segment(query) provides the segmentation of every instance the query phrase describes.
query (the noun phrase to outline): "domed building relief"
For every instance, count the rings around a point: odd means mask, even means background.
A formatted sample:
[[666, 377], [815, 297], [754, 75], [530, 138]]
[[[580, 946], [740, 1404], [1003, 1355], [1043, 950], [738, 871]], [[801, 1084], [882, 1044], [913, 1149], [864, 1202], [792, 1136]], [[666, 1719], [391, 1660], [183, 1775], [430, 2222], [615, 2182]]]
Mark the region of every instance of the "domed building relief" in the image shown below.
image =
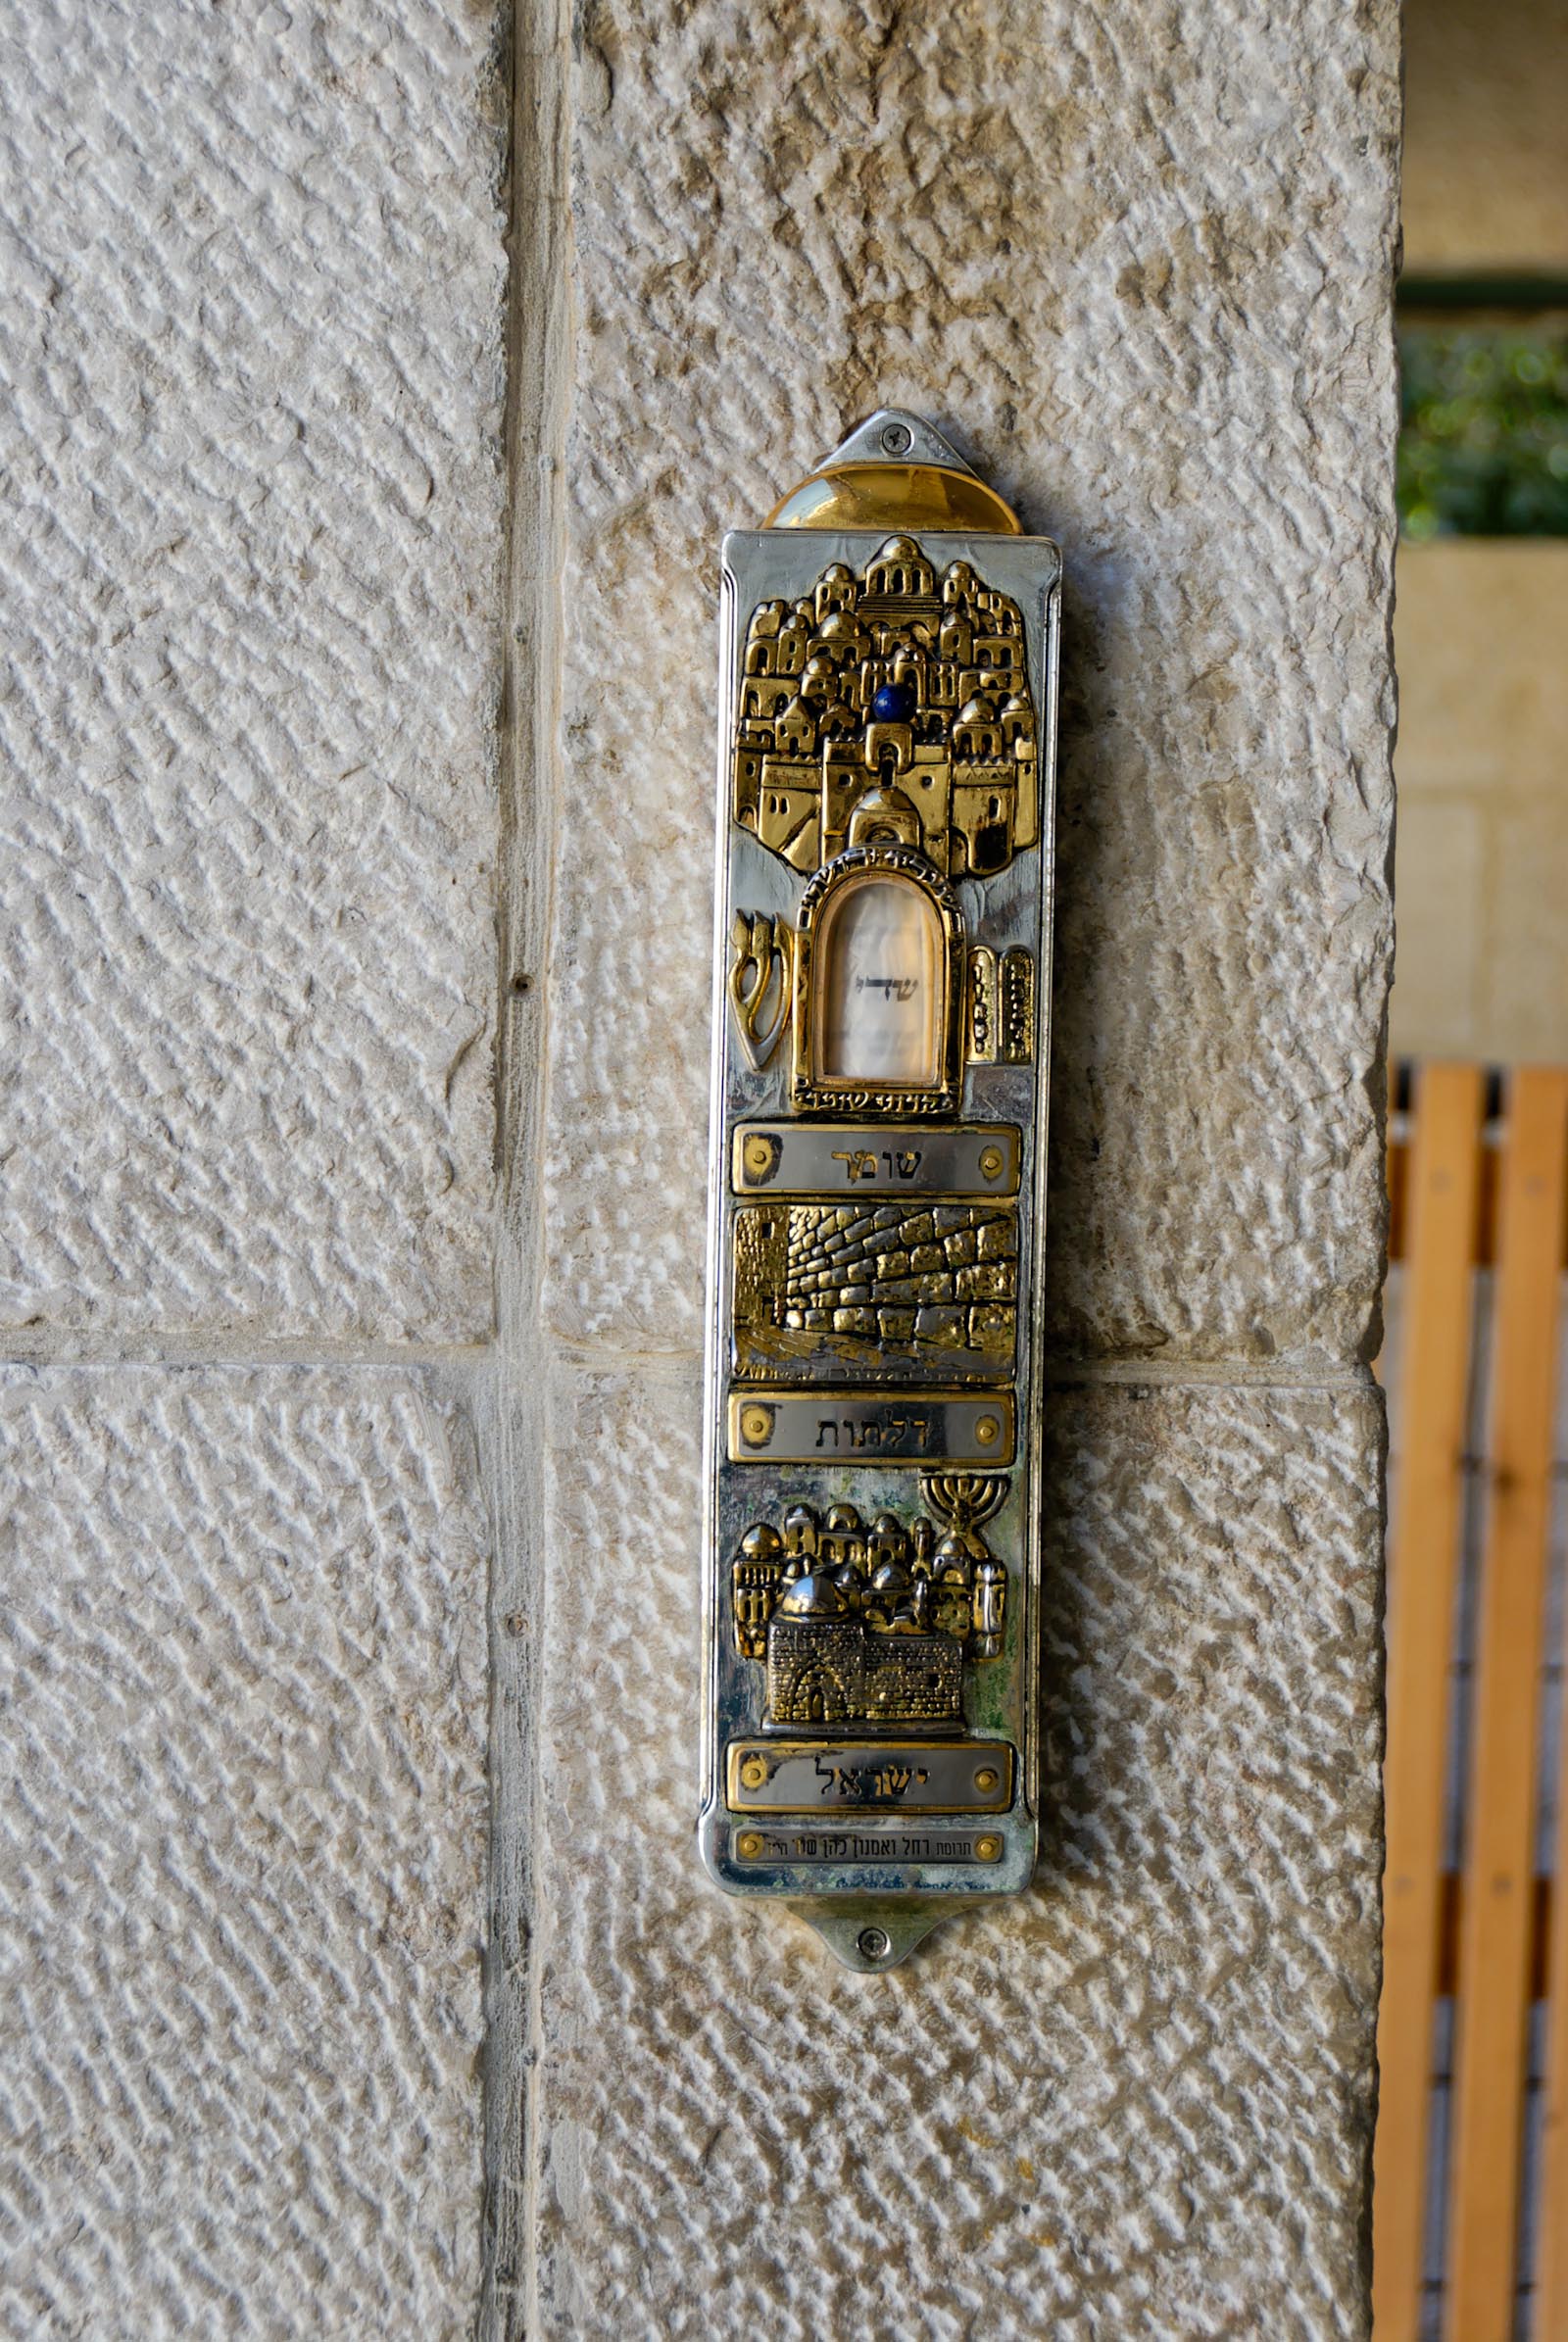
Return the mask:
[[889, 1510], [866, 1524], [854, 1504], [836, 1504], [823, 1517], [805, 1503], [788, 1508], [780, 1530], [762, 1521], [746, 1531], [731, 1567], [733, 1632], [739, 1654], [765, 1664], [764, 1730], [803, 1732], [921, 1730], [942, 1734], [963, 1730], [963, 1663], [1002, 1656], [1006, 1607], [1006, 1571], [978, 1533], [1005, 1499], [1007, 1483], [997, 1475], [922, 1475], [921, 1491], [939, 1520], [924, 1512], [906, 1524]]
[[858, 576], [842, 561], [828, 566], [808, 598], [759, 604], [748, 624], [732, 759], [734, 819], [797, 871], [812, 873], [857, 841], [857, 811], [868, 796], [911, 808], [899, 827], [946, 878], [994, 875], [1039, 837], [1038, 724], [1028, 673], [1022, 614], [1016, 602], [983, 582], [969, 561], [956, 561], [939, 575], [915, 538], [889, 538]]

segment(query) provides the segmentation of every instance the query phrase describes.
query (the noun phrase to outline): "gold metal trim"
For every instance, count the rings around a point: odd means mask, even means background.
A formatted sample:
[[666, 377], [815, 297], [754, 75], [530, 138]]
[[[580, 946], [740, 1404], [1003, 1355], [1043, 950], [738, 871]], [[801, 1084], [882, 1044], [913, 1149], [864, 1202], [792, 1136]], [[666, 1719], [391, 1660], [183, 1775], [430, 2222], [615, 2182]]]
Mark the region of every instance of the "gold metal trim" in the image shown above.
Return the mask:
[[1004, 953], [1001, 967], [1001, 1054], [1004, 1062], [1019, 1064], [1031, 1061], [1035, 1048], [1034, 964], [1030, 951], [1022, 947], [1013, 947]]
[[765, 1068], [789, 1021], [794, 1000], [792, 973], [794, 931], [785, 918], [742, 911], [737, 913], [731, 929], [731, 961], [728, 979], [729, 998], [747, 1062], [755, 1073]]

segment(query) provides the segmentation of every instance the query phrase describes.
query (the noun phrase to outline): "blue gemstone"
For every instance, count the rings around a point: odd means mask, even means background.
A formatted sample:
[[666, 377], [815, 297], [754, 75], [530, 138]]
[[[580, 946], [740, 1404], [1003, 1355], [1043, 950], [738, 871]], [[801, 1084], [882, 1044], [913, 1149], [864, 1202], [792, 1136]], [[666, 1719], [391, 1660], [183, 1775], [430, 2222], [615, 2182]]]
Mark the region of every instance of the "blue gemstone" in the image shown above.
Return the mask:
[[871, 703], [871, 713], [874, 720], [881, 722], [907, 722], [914, 712], [914, 695], [906, 685], [890, 682], [878, 688]]

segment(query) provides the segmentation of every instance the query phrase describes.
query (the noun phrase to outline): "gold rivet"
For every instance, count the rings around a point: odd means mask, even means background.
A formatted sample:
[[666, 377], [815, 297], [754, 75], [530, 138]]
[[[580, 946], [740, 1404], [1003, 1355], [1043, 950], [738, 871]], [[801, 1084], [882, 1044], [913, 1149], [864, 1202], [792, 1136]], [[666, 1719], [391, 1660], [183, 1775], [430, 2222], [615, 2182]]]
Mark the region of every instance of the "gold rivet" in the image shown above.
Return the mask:
[[999, 1425], [996, 1419], [990, 1416], [981, 1417], [975, 1427], [975, 1436], [978, 1443], [985, 1447], [995, 1442], [999, 1435]]
[[987, 1834], [976, 1839], [974, 1849], [975, 1858], [984, 1862], [993, 1862], [1000, 1858], [1003, 1848], [1003, 1840], [998, 1836]]
[[1002, 1150], [997, 1146], [988, 1146], [982, 1151], [979, 1158], [980, 1166], [983, 1176], [989, 1180], [994, 1180], [1001, 1175], [1004, 1167], [1004, 1158]]
[[753, 1831], [746, 1831], [739, 1834], [736, 1841], [736, 1850], [740, 1858], [748, 1860], [758, 1859], [763, 1851], [763, 1841], [760, 1833]]
[[739, 1776], [742, 1785], [750, 1789], [760, 1788], [765, 1784], [768, 1775], [766, 1762], [759, 1756], [751, 1756], [742, 1763]]
[[773, 1155], [772, 1142], [762, 1136], [754, 1136], [745, 1141], [743, 1152], [744, 1167], [748, 1174], [758, 1178], [763, 1177], [769, 1170]]
[[769, 1437], [772, 1425], [772, 1411], [764, 1406], [751, 1405], [742, 1408], [740, 1419], [740, 1426], [743, 1438], [752, 1446], [764, 1444]]
[[974, 1775], [974, 1786], [979, 1793], [990, 1793], [998, 1787], [1000, 1780], [999, 1773], [993, 1767], [983, 1766]]

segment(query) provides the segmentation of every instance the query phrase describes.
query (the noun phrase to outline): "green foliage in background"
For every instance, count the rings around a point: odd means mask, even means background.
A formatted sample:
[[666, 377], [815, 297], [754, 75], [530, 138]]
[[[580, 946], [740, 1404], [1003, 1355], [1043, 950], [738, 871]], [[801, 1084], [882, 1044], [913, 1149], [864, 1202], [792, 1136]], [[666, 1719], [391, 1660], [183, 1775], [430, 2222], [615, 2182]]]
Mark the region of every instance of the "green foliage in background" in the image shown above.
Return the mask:
[[1461, 323], [1401, 319], [1402, 421], [1397, 473], [1398, 507], [1405, 535], [1418, 540], [1447, 534], [1494, 536], [1568, 535], [1568, 319]]

